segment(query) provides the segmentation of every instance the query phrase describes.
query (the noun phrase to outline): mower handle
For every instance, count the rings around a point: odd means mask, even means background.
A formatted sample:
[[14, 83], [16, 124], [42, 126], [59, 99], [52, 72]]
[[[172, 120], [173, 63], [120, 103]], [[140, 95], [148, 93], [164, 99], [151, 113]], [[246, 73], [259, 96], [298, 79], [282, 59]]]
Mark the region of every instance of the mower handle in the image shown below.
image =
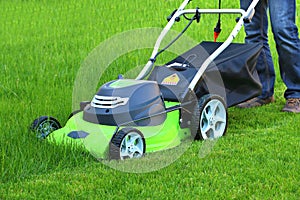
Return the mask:
[[184, 9], [188, 4], [188, 3], [193, 0], [184, 0], [184, 1], [176, 11], [172, 16], [166, 26], [161, 33], [158, 38], [155, 44], [154, 49], [151, 56], [149, 60], [143, 69], [139, 74], [136, 79], [136, 80], [140, 80], [146, 77], [150, 71], [151, 71], [154, 64], [156, 55], [159, 49], [160, 43], [161, 43], [163, 39], [171, 28], [175, 22], [176, 18], [180, 16], [180, 11], [184, 10]]
[[229, 14], [241, 14], [242, 16], [225, 42], [210, 56], [207, 59], [202, 65], [189, 86], [190, 89], [193, 90], [195, 86], [200, 79], [206, 69], [211, 62], [226, 48], [227, 48], [236, 36], [242, 27], [244, 23], [244, 19], [251, 19], [254, 14], [254, 9], [257, 4], [260, 0], [253, 0], [252, 2], [246, 11], [242, 9], [189, 9], [183, 10], [191, 0], [185, 0], [177, 10], [173, 13], [171, 18], [165, 27], [160, 34], [155, 44], [153, 51], [149, 60], [137, 77], [136, 80], [140, 80], [146, 77], [151, 71], [153, 67], [155, 60], [156, 60], [156, 56], [159, 50], [159, 47], [163, 39], [171, 28], [175, 22], [181, 15], [198, 13], [203, 14], [218, 14], [222, 13]]
[[224, 43], [211, 54], [204, 62], [192, 80], [189, 86], [188, 85], [188, 89], [193, 91], [195, 87], [201, 78], [203, 74], [207, 68], [214, 60], [218, 55], [222, 53], [224, 49], [225, 49], [231, 44], [233, 40], [237, 35], [243, 26], [244, 24], [244, 19], [250, 19], [253, 17], [254, 13], [255, 7], [259, 1], [260, 0], [253, 0], [252, 2], [246, 11], [243, 11], [242, 17], [239, 20], [229, 36]]

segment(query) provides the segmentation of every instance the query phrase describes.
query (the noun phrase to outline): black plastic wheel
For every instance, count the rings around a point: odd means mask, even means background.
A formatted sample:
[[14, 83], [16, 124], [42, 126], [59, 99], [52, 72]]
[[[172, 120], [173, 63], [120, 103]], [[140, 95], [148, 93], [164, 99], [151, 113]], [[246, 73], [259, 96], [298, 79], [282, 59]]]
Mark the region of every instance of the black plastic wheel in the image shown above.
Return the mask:
[[197, 140], [202, 139], [200, 140], [211, 139], [215, 139], [223, 136], [226, 132], [228, 120], [227, 107], [225, 102], [223, 98], [218, 95], [210, 94], [208, 94], [201, 97], [198, 104], [198, 109], [195, 109], [194, 114], [192, 121], [193, 127], [195, 124], [198, 129], [195, 138]]
[[110, 142], [109, 151], [109, 155], [110, 159], [121, 159], [121, 160], [129, 158], [129, 159], [134, 158], [138, 158], [143, 156], [145, 152], [146, 148], [145, 140], [143, 135], [139, 130], [132, 128], [123, 128], [115, 134], [112, 138]]
[[33, 121], [30, 127], [31, 130], [36, 133], [37, 138], [41, 139], [45, 139], [49, 134], [56, 130], [61, 128], [61, 126], [58, 120], [53, 117], [49, 116], [41, 116]]

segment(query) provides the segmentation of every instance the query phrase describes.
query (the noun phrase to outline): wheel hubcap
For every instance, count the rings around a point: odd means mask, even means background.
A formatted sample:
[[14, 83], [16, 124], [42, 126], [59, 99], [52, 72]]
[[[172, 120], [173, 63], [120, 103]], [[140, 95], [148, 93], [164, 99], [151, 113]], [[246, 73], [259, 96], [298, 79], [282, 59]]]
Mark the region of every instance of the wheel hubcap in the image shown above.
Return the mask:
[[200, 126], [201, 132], [203, 139], [212, 139], [220, 137], [224, 134], [226, 126], [226, 110], [223, 104], [219, 100], [215, 99], [213, 99], [206, 104], [201, 114], [200, 122]]
[[40, 124], [38, 129], [37, 130], [37, 137], [42, 139], [45, 138], [51, 133], [57, 129], [58, 129], [58, 124], [57, 126], [56, 122], [52, 121], [45, 121]]
[[142, 137], [137, 133], [133, 132], [131, 133], [129, 133], [123, 138], [120, 149], [120, 157], [121, 159], [130, 158], [137, 158], [142, 156], [144, 152], [144, 145]]

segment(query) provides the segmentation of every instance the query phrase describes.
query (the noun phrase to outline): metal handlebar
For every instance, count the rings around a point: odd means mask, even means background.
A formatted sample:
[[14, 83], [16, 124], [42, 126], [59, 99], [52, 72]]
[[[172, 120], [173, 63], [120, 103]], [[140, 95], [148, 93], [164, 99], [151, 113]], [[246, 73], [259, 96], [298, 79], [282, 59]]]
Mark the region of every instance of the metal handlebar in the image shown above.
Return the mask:
[[156, 55], [158, 53], [160, 45], [163, 39], [176, 21], [176, 19], [182, 15], [189, 14], [194, 14], [198, 13], [203, 14], [241, 14], [242, 16], [237, 23], [230, 35], [224, 43], [210, 56], [207, 59], [200, 68], [196, 74], [188, 88], [193, 90], [195, 86], [200, 79], [206, 69], [211, 62], [226, 48], [227, 48], [232, 41], [236, 36], [242, 27], [244, 23], [244, 19], [251, 19], [254, 14], [254, 9], [257, 4], [260, 0], [253, 0], [252, 2], [246, 11], [242, 9], [184, 9], [191, 0], [185, 0], [178, 9], [172, 12], [170, 20], [160, 34], [155, 44], [153, 51], [149, 60], [137, 77], [136, 80], [140, 80], [146, 77], [151, 71], [155, 61]]

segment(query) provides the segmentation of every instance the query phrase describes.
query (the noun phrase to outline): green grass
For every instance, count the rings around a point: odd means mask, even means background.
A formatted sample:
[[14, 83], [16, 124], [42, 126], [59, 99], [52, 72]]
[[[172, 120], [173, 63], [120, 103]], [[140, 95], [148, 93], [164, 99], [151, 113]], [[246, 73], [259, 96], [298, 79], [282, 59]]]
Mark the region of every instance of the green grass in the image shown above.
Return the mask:
[[[77, 1], [73, 0], [59, 1], [29, 1], [14, 0], [10, 1], [0, 1], [0, 111], [0, 199], [110, 199], [114, 198], [123, 199], [269, 199], [298, 199], [300, 195], [300, 178], [299, 125], [300, 115], [279, 112], [284, 104], [283, 94], [285, 87], [280, 79], [274, 41], [270, 40], [277, 73], [275, 97], [276, 103], [259, 108], [244, 110], [229, 108], [229, 120], [227, 136], [220, 139], [214, 145], [212, 150], [207, 149], [207, 155], [202, 158], [203, 149], [207, 143], [203, 142], [194, 142], [181, 157], [166, 167], [149, 173], [127, 173], [110, 168], [103, 162], [99, 162], [90, 155], [79, 150], [54, 146], [44, 142], [37, 141], [28, 128], [33, 119], [41, 115], [52, 115], [64, 123], [72, 110], [72, 93], [77, 73], [92, 50], [102, 42], [116, 34], [138, 28], [154, 27], [161, 28], [166, 24], [166, 16], [180, 4], [181, 0], [153, 0]], [[129, 71], [124, 66], [139, 66], [146, 62], [151, 52], [150, 48], [128, 52], [112, 62], [110, 68], [106, 70], [98, 84], [115, 78], [117, 74]], [[200, 25], [194, 25], [185, 34], [197, 41], [200, 38], [211, 39], [213, 35], [213, 28], [217, 20], [217, 16], [202, 16]], [[109, 163], [126, 168], [144, 166], [152, 161], [165, 162], [170, 155], [180, 152], [182, 146], [168, 151], [151, 154], [140, 160]], [[224, 16], [220, 40], [224, 40], [234, 24], [235, 15], [231, 21]], [[193, 0], [191, 7], [212, 8], [217, 6], [217, 1], [201, 3]], [[238, 1], [222, 1], [225, 8], [238, 7]], [[235, 41], [242, 42], [244, 35], [242, 31]], [[176, 25], [175, 30], [179, 31], [183, 27], [183, 23]], [[175, 54], [167, 53], [163, 59], [167, 60]], [[300, 26], [299, 12], [296, 23]], [[146, 40], [151, 34], [141, 36]], [[300, 8], [300, 0], [296, 5]]]

